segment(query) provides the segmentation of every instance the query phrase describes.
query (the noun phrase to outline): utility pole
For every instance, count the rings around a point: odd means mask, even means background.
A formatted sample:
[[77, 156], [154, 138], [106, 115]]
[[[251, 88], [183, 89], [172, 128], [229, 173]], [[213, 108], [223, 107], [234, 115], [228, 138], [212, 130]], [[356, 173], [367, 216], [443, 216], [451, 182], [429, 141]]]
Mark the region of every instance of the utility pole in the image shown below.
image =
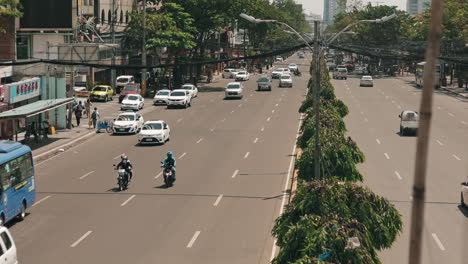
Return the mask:
[[[146, 0], [143, 0], [143, 32], [142, 51], [142, 65], [146, 67], [147, 61], [146, 50], [145, 46], [146, 42]], [[146, 96], [147, 82], [147, 69], [143, 68], [141, 73], [142, 87], [141, 92], [142, 96]]]
[[[111, 26], [111, 40], [112, 44], [116, 44], [115, 43], [115, 32], [116, 12], [116, 4], [115, 0], [112, 0]], [[112, 64], [111, 73], [111, 87], [114, 89], [116, 89], [116, 71], [114, 67], [115, 65], [115, 55], [116, 51], [114, 46], [112, 45], [112, 53], [111, 66]]]
[[442, 32], [441, 28], [444, 4], [444, 0], [433, 0], [431, 6], [431, 23], [428, 35], [428, 43], [426, 53], [426, 62], [424, 70], [422, 98], [420, 106], [420, 119], [418, 132], [414, 181], [413, 186], [413, 196], [411, 222], [409, 253], [409, 264], [421, 264], [422, 238], [422, 233], [424, 225], [425, 193], [426, 178], [427, 162], [432, 111], [434, 79], [436, 60], [440, 53], [440, 43]]
[[315, 20], [314, 23], [315, 28], [314, 29], [314, 38], [315, 76], [314, 91], [313, 105], [315, 117], [315, 134], [314, 163], [314, 174], [317, 179], [321, 179], [320, 170], [320, 144], [319, 140], [320, 140], [319, 134], [320, 124], [320, 114], [319, 112], [320, 102], [320, 53], [321, 55], [319, 41], [320, 28], [319, 30], [320, 25], [320, 21]]

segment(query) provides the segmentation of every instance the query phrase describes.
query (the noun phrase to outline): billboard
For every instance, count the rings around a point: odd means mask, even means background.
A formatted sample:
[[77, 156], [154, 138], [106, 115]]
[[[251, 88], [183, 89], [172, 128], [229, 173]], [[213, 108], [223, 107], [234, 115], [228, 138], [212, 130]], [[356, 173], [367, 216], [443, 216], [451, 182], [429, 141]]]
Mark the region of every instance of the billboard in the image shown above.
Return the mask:
[[40, 95], [40, 78], [35, 78], [29, 79], [22, 81], [14, 83], [4, 85], [9, 93], [7, 97], [10, 104], [12, 104], [32, 98]]
[[57, 29], [64, 28], [72, 28], [72, 0], [19, 0], [23, 7], [22, 12], [24, 13], [20, 21], [20, 28], [45, 28], [43, 29], [53, 28]]

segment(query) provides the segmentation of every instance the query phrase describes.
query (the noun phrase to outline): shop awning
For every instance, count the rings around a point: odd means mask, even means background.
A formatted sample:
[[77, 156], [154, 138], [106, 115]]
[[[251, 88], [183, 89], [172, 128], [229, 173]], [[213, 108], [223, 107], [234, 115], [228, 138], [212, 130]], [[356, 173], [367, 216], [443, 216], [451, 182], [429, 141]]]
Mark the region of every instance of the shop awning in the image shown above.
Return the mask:
[[73, 102], [74, 98], [61, 98], [57, 99], [42, 100], [32, 103], [10, 110], [0, 113], [0, 119], [15, 119], [24, 118], [39, 114], [56, 108], [67, 104]]

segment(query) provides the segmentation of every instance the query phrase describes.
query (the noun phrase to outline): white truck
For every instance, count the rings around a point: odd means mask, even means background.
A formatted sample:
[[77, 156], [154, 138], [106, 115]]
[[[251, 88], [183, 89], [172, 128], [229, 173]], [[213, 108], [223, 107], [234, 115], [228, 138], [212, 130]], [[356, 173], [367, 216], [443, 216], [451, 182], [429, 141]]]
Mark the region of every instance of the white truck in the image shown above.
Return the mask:
[[418, 112], [406, 110], [404, 112], [403, 110], [399, 116], [400, 120], [400, 136], [404, 136], [405, 135], [409, 132], [414, 132], [416, 135], [419, 125], [419, 117]]

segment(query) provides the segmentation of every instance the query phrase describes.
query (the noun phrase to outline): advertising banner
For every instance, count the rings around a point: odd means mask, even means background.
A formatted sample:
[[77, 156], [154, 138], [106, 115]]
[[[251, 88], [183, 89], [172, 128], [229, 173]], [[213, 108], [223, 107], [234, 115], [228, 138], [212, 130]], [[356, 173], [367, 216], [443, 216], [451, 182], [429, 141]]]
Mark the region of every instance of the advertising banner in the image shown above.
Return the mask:
[[40, 78], [34, 78], [30, 79], [5, 85], [6, 86], [8, 87], [9, 95], [9, 103], [12, 104], [32, 98], [40, 95]]

